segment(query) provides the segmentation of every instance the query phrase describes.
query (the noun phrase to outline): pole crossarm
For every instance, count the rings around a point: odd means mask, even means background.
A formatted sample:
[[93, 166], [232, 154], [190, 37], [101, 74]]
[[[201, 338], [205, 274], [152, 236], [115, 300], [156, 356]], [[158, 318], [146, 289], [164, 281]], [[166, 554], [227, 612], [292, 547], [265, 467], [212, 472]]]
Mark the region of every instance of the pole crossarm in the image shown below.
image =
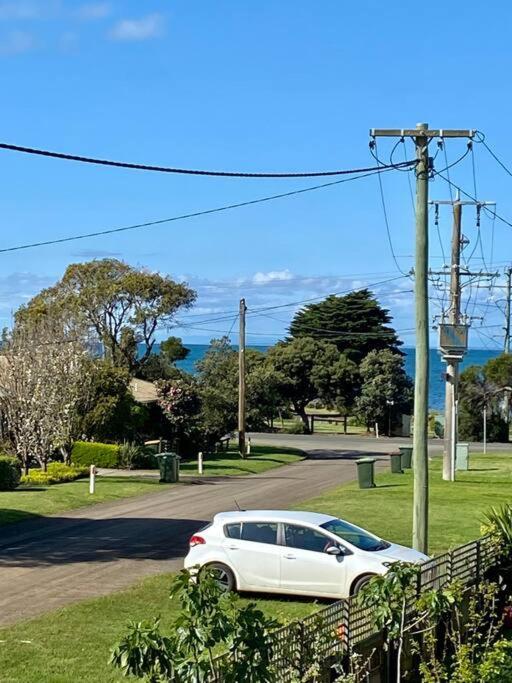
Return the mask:
[[369, 133], [371, 137], [409, 137], [416, 138], [420, 135], [427, 138], [471, 138], [475, 137], [477, 131], [474, 129], [427, 129], [419, 131], [418, 129], [382, 129], [372, 128]]
[[[467, 270], [462, 266], [457, 266], [460, 276], [477, 277], [486, 277], [488, 278], [499, 277], [499, 272], [492, 272], [494, 273], [480, 271], [476, 272], [471, 271]], [[438, 271], [429, 270], [429, 275], [442, 276], [449, 275], [451, 271], [451, 268], [447, 268], [446, 270], [442, 270]], [[483, 285], [481, 288], [485, 288]]]

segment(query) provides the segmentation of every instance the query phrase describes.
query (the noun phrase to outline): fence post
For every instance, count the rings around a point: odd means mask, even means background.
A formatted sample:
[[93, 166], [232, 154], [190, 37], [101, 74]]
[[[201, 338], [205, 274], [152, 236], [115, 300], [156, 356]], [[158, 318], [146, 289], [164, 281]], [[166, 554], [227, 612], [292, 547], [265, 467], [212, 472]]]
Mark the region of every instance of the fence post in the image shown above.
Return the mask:
[[476, 544], [476, 572], [475, 570], [476, 578], [476, 582], [477, 586], [480, 582], [481, 578], [481, 541], [477, 539]]

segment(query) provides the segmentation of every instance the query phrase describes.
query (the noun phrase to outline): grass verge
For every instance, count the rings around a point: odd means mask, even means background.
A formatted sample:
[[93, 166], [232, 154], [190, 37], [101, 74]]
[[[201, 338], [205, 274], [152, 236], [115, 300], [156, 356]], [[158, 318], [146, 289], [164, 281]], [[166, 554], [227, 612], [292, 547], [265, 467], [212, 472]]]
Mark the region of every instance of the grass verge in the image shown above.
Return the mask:
[[89, 494], [89, 479], [82, 479], [67, 483], [32, 487], [22, 486], [12, 491], [0, 491], [0, 525], [6, 524], [59, 513], [65, 511], [104, 502], [150, 493], [169, 484], [161, 484], [156, 480], [151, 479], [119, 477], [97, 477], [96, 482], [96, 491], [94, 495]]
[[[452, 547], [477, 538], [480, 533], [480, 523], [484, 512], [492, 507], [512, 500], [512, 456], [507, 454], [470, 454], [470, 471], [457, 472], [457, 481], [453, 483], [443, 481], [441, 476], [442, 460], [439, 456], [430, 462], [430, 503], [429, 546], [431, 554], [438, 554]], [[366, 528], [384, 538], [406, 545], [411, 545], [412, 527], [412, 490], [413, 478], [411, 469], [402, 474], [381, 473], [376, 477], [377, 488], [360, 490], [356, 482], [333, 489], [318, 497], [303, 502], [298, 508], [327, 513], [341, 517]]]
[[[236, 476], [261, 473], [288, 464], [304, 459], [304, 453], [300, 450], [291, 448], [253, 445], [249, 456], [244, 459], [240, 458], [239, 453], [233, 449], [225, 452], [208, 455], [204, 460], [204, 476]], [[192, 474], [197, 475], [197, 461], [188, 461], [180, 463], [180, 471], [184, 474]]]
[[[160, 615], [163, 631], [170, 624], [176, 615], [176, 605], [168, 598], [171, 575], [160, 575], [145, 580], [130, 589], [101, 598], [86, 601], [58, 611], [0, 631], [0, 682], [5, 683], [110, 683], [125, 680], [108, 663], [110, 649], [126, 631], [129, 620], [138, 621]], [[318, 603], [306, 600], [282, 599], [258, 599], [258, 606], [268, 614], [282, 621], [287, 621], [318, 610]]]

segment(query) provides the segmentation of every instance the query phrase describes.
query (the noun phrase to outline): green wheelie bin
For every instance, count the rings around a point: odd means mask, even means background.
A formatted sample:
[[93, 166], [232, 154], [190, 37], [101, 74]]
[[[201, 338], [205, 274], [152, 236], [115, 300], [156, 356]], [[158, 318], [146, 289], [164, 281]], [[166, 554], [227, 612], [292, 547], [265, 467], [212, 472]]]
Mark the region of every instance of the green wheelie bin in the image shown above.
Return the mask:
[[179, 469], [180, 457], [175, 453], [166, 452], [156, 455], [159, 464], [160, 474], [160, 482], [167, 483], [174, 483], [179, 481]]
[[374, 478], [374, 463], [377, 461], [373, 458], [361, 458], [356, 461], [357, 467], [359, 488], [364, 489], [373, 488], [375, 487]]

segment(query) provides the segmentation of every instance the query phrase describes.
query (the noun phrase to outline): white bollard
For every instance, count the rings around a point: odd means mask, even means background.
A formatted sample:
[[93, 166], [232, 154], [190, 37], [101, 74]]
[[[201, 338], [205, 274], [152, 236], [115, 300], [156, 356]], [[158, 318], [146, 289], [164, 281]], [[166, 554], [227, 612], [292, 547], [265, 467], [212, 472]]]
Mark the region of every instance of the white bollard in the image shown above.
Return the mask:
[[198, 454], [198, 472], [201, 476], [203, 473], [203, 454], [204, 453], [200, 452]]
[[375, 422], [375, 438], [379, 439], [379, 429], [378, 422]]
[[247, 455], [250, 455], [251, 451], [251, 440], [249, 437], [247, 440], [247, 447], [246, 452], [247, 450]]
[[95, 482], [96, 468], [93, 464], [92, 466], [91, 464], [90, 469], [89, 494], [94, 494], [95, 490]]

